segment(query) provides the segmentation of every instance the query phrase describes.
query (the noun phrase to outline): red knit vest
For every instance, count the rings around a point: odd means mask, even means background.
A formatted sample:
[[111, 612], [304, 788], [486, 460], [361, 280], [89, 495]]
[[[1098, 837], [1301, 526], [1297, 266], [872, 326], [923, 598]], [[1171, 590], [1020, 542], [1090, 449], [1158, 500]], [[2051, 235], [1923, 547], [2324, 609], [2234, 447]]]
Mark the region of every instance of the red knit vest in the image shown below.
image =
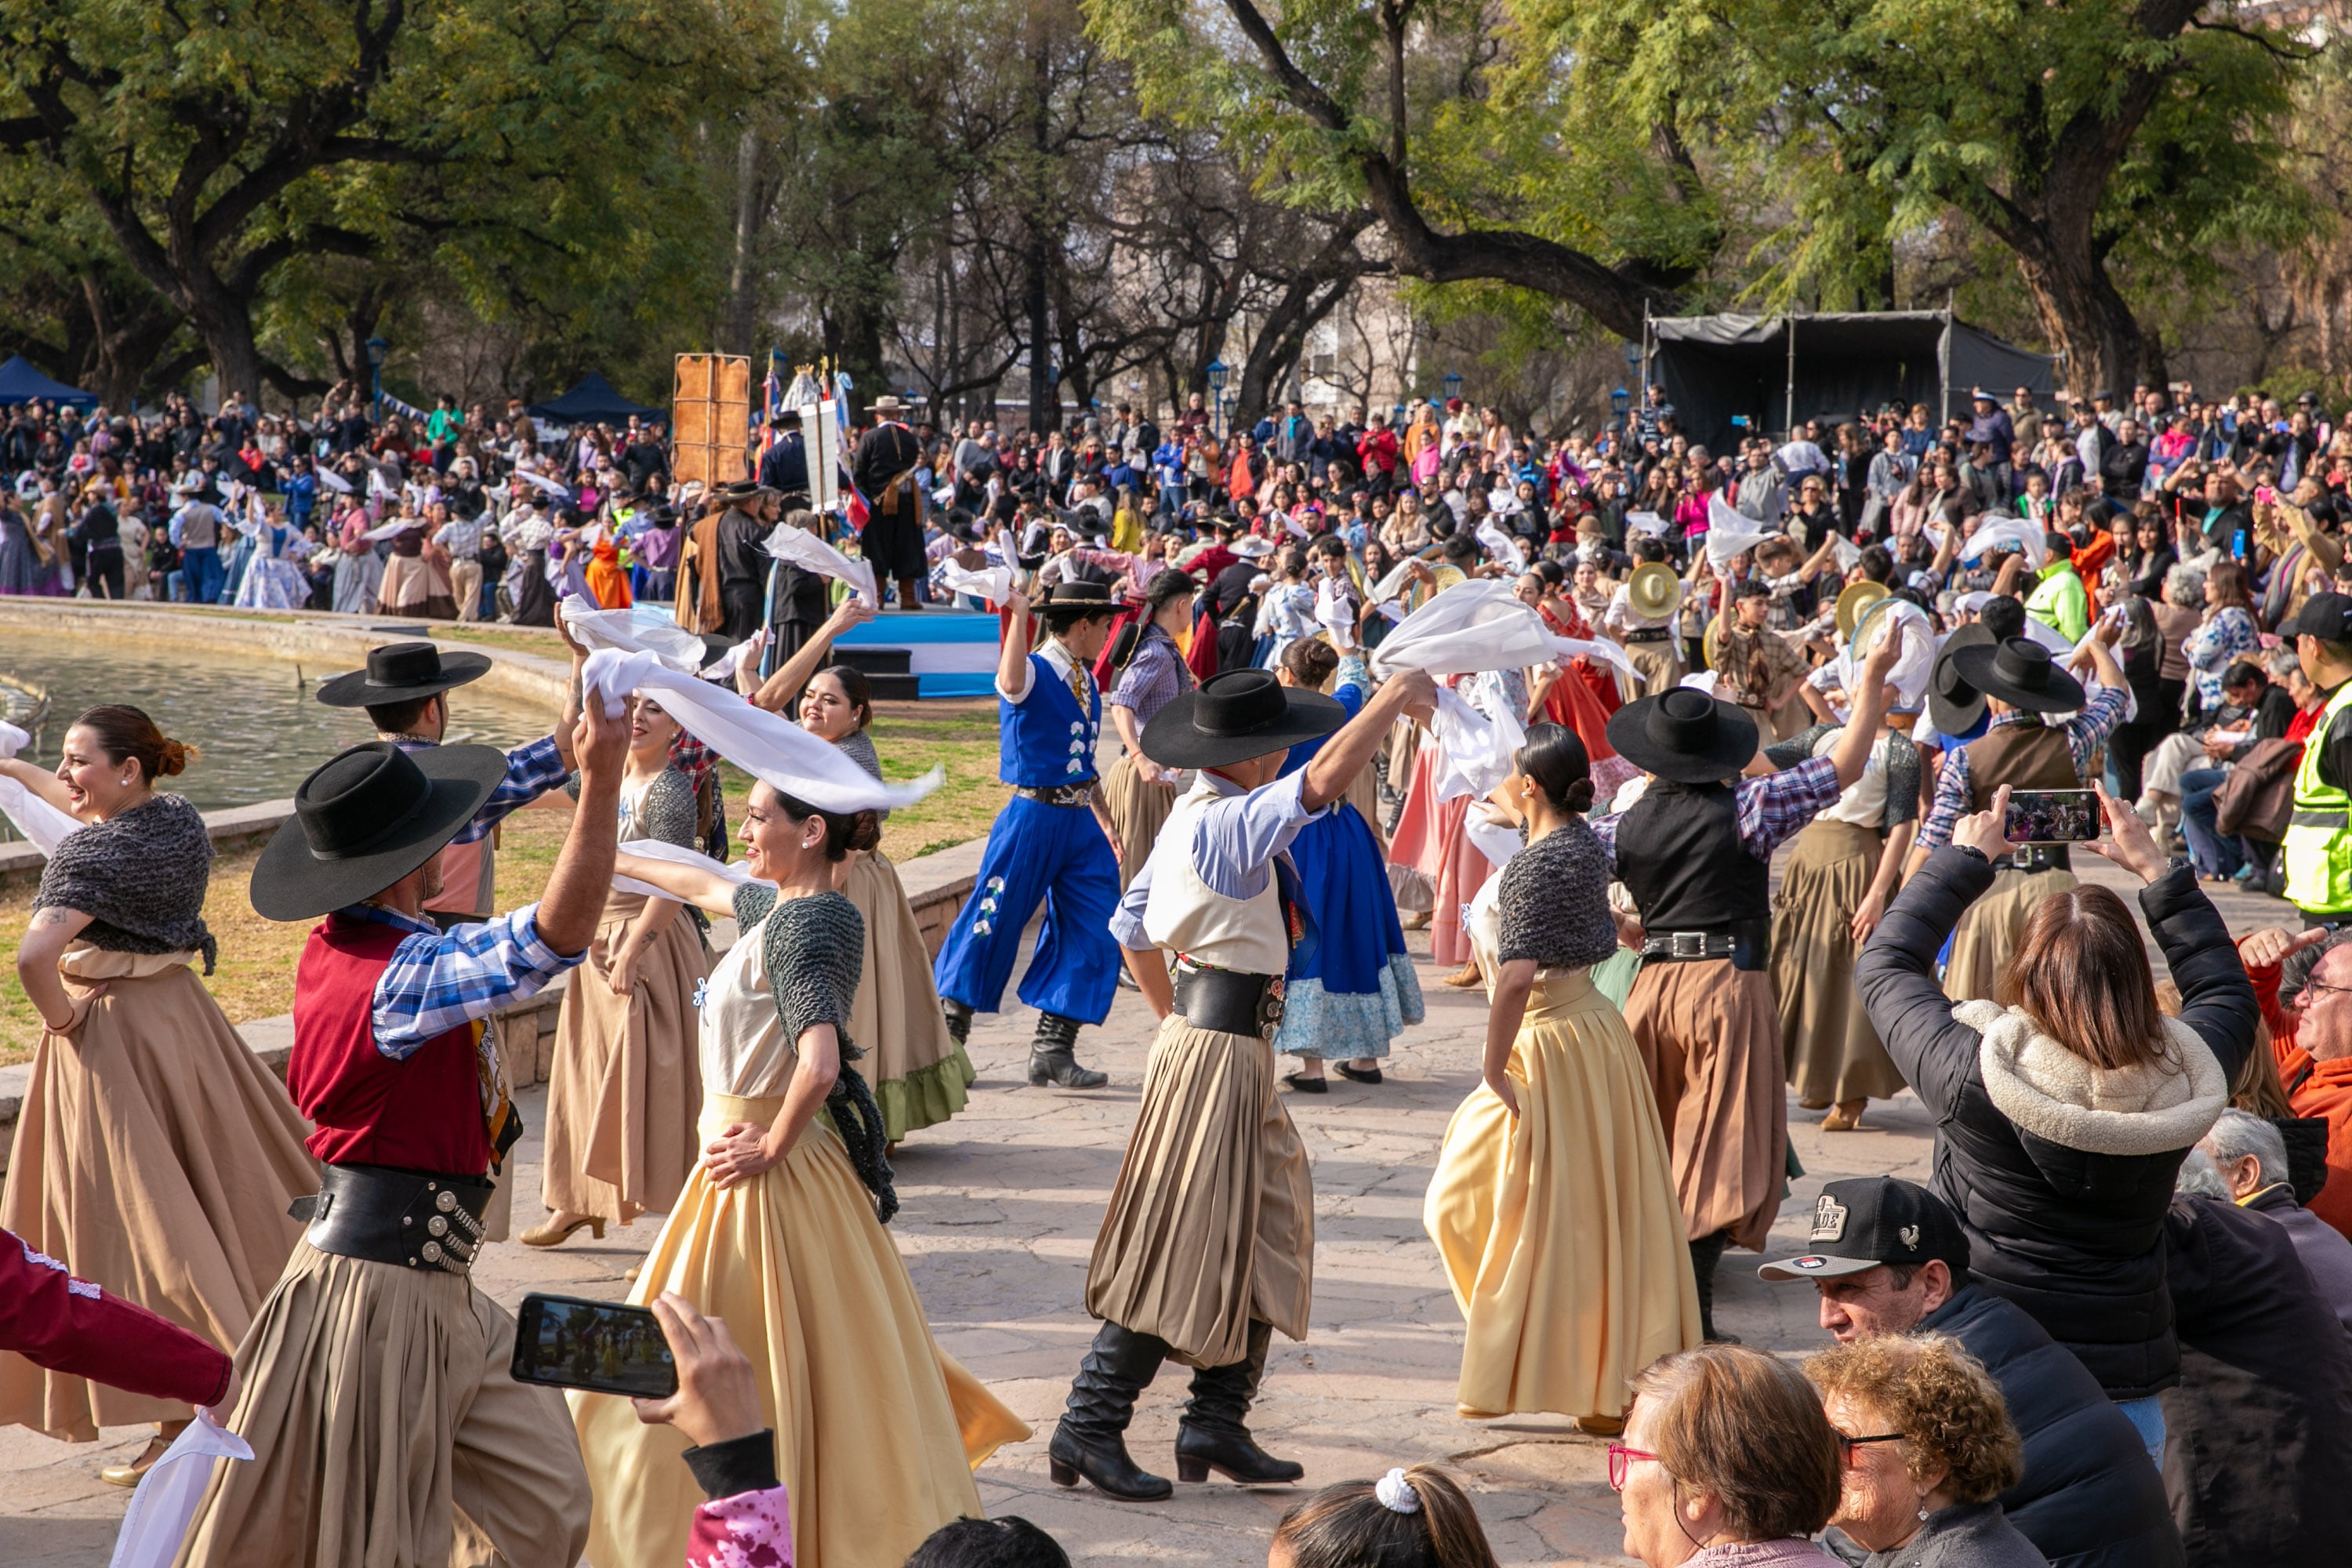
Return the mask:
[[376, 984], [407, 931], [387, 924], [332, 915], [313, 929], [298, 965], [292, 1049], [286, 1080], [293, 1102], [317, 1126], [306, 1146], [327, 1163], [368, 1164], [477, 1178], [489, 1167], [490, 1151], [481, 1110], [475, 1026], [464, 1025], [435, 1037], [404, 1060], [393, 1060], [377, 1048], [372, 1006]]

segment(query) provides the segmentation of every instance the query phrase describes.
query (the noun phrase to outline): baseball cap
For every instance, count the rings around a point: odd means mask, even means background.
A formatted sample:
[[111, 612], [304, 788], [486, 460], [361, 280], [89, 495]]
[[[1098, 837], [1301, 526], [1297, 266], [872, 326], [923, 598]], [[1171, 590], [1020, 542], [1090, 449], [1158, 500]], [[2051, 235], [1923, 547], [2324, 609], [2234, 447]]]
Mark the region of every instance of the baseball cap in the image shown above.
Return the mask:
[[1844, 1179], [1827, 1183], [1815, 1201], [1809, 1237], [1813, 1252], [1759, 1266], [1759, 1278], [1772, 1282], [1839, 1277], [1859, 1273], [1885, 1263], [1915, 1265], [1939, 1258], [1957, 1270], [1968, 1267], [1969, 1244], [1949, 1207], [1924, 1187], [1894, 1177]]
[[2339, 643], [2352, 640], [2352, 596], [2333, 593], [2320, 593], [2311, 596], [2293, 620], [2280, 628], [2282, 636], [2289, 638], [2307, 635], [2326, 642]]

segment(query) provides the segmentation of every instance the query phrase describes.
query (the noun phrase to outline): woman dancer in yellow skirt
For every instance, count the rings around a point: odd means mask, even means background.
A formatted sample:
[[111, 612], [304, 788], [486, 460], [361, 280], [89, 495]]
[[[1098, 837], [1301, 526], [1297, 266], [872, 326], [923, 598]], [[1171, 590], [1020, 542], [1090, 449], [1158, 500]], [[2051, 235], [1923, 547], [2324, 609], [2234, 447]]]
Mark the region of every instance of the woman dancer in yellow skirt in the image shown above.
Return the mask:
[[1588, 970], [1615, 952], [1619, 929], [1607, 903], [1608, 857], [1580, 815], [1592, 800], [1588, 753], [1571, 729], [1535, 725], [1498, 796], [1525, 821], [1529, 841], [1501, 872], [1497, 960], [1481, 1085], [1464, 1101], [1450, 1123], [1425, 1201], [1424, 1219], [1467, 1325], [1456, 1404], [1467, 1419], [1542, 1411], [1573, 1416], [1585, 1431], [1615, 1434], [1630, 1399], [1629, 1378], [1655, 1359], [1701, 1343], [1699, 1306], [1668, 1153], [1643, 1059], [1618, 1008], [1591, 984]]
[[[743, 821], [746, 870], [777, 886], [739, 885], [715, 870], [620, 855], [616, 869], [709, 910], [734, 913], [743, 932], [709, 977], [699, 1018], [705, 1152], [650, 1252], [629, 1300], [642, 1304], [668, 1290], [731, 1325], [756, 1371], [793, 1508], [793, 1561], [809, 1568], [896, 1568], [939, 1525], [982, 1511], [971, 1470], [1000, 1444], [1027, 1437], [1028, 1429], [935, 1344], [906, 1269], [883, 1225], [897, 1209], [878, 1110], [851, 1061], [859, 1054], [846, 1029], [862, 968], [863, 920], [834, 885], [850, 851], [873, 847], [878, 829], [875, 812], [826, 812], [760, 783]], [[601, 1565], [680, 1562], [700, 1492], [679, 1458], [686, 1442], [672, 1427], [642, 1426], [625, 1399], [575, 1393], [570, 1397], [595, 1499], [588, 1558]]]
[[[895, 1145], [911, 1131], [946, 1121], [963, 1108], [976, 1074], [963, 1048], [948, 1032], [933, 975], [931, 957], [893, 863], [877, 847], [851, 852], [840, 890], [856, 908], [865, 923], [862, 976], [847, 1026], [854, 1037], [868, 1043], [871, 1089], [882, 1113], [888, 1144]], [[756, 705], [780, 713], [797, 700], [801, 727], [834, 745], [877, 780], [883, 775], [869, 730], [873, 716], [870, 683], [863, 672], [844, 664], [818, 669], [838, 633], [873, 618], [872, 609], [853, 596], [761, 686], [752, 699]]]

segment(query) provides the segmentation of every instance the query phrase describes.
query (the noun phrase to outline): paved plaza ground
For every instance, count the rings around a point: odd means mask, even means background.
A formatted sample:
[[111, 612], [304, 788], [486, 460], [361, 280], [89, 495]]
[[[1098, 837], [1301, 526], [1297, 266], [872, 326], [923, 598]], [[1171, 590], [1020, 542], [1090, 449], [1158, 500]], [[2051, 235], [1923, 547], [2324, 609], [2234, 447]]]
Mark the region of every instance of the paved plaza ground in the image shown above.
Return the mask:
[[[1466, 1423], [1454, 1413], [1461, 1321], [1421, 1221], [1422, 1200], [1450, 1113], [1475, 1083], [1486, 1015], [1483, 993], [1446, 990], [1414, 933], [1430, 1016], [1399, 1041], [1380, 1088], [1336, 1082], [1322, 1098], [1285, 1095], [1315, 1165], [1317, 1248], [1312, 1334], [1303, 1345], [1277, 1339], [1254, 1426], [1267, 1448], [1307, 1466], [1298, 1489], [1182, 1486], [1164, 1503], [1128, 1506], [1050, 1483], [1044, 1450], [1070, 1376], [1095, 1327], [1081, 1309], [1085, 1266], [1135, 1111], [1150, 1028], [1144, 1005], [1124, 989], [1107, 1026], [1084, 1032], [1081, 1057], [1112, 1072], [1111, 1086], [1091, 1095], [1028, 1089], [1021, 1072], [1034, 1016], [1024, 1008], [978, 1021], [970, 1050], [981, 1078], [966, 1110], [947, 1125], [913, 1135], [896, 1161], [904, 1207], [892, 1228], [940, 1340], [1037, 1430], [1033, 1440], [1000, 1452], [979, 1474], [990, 1514], [1022, 1513], [1053, 1532], [1077, 1563], [1138, 1559], [1209, 1568], [1259, 1564], [1279, 1514], [1315, 1487], [1419, 1461], [1448, 1463], [1468, 1481], [1500, 1561], [1507, 1564], [1622, 1563], [1616, 1502], [1604, 1481], [1604, 1445], [1549, 1416]], [[103, 1568], [128, 1494], [96, 1481], [96, 1468], [138, 1451], [144, 1430], [110, 1430], [101, 1444], [68, 1447], [12, 1426], [0, 1433], [0, 1563], [25, 1568]], [[1791, 1137], [1805, 1169], [1775, 1228], [1775, 1247], [1799, 1252], [1811, 1194], [1830, 1177], [1886, 1172], [1925, 1180], [1932, 1134], [1923, 1108], [1908, 1096], [1872, 1107], [1859, 1132], [1822, 1135], [1816, 1117], [1790, 1108]], [[509, 1309], [532, 1289], [615, 1298], [659, 1226], [653, 1219], [549, 1253], [509, 1244], [492, 1247], [476, 1279]], [[1810, 1288], [1760, 1284], [1751, 1254], [1729, 1253], [1719, 1276], [1717, 1321], [1752, 1345], [1795, 1355], [1823, 1343]], [[1143, 1398], [1129, 1439], [1139, 1463], [1168, 1475], [1184, 1373], [1172, 1365]], [[2240, 932], [2292, 912], [2276, 900], [2225, 894], [2222, 905]], [[538, 1217], [538, 1140], [521, 1144], [517, 1228]], [[2085, 855], [2096, 880], [2127, 886], [2106, 864]], [[544, 1091], [523, 1101], [536, 1126]]]

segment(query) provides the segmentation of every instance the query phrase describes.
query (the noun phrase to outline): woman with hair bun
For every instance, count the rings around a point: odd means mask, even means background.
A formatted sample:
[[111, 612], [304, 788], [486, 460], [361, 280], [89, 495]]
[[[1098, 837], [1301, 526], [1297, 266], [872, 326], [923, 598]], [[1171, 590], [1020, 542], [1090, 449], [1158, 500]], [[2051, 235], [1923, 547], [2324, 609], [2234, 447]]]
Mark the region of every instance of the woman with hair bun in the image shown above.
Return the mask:
[[[1285, 1079], [1296, 1091], [1324, 1093], [1326, 1062], [1351, 1081], [1377, 1086], [1392, 1038], [1424, 1017], [1424, 1005], [1386, 872], [1384, 852], [1370, 824], [1378, 802], [1372, 772], [1368, 766], [1350, 784], [1346, 795], [1302, 828], [1289, 849], [1318, 940], [1313, 952], [1287, 977], [1283, 1020], [1272, 1044], [1276, 1053], [1301, 1057], [1303, 1067]], [[1360, 710], [1371, 688], [1370, 678], [1360, 652], [1339, 653], [1320, 637], [1306, 637], [1286, 646], [1276, 676], [1281, 684], [1320, 693], [1339, 680], [1331, 694], [1351, 718]], [[1325, 742], [1319, 738], [1292, 747], [1280, 773], [1286, 776], [1306, 767]]]
[[[16, 965], [26, 995], [44, 1022], [0, 1200], [0, 1225], [79, 1275], [227, 1350], [236, 1349], [300, 1233], [287, 1206], [318, 1187], [317, 1167], [301, 1142], [308, 1130], [282, 1088], [232, 1027], [190, 963], [212, 972], [217, 948], [202, 918], [213, 850], [200, 813], [180, 795], [157, 793], [155, 781], [180, 773], [195, 755], [132, 706], [93, 707], [67, 731], [55, 773], [10, 758], [0, 772], [81, 822], [50, 854]], [[20, 1423], [64, 1441], [97, 1441], [100, 1427], [156, 1422], [160, 1434], [134, 1461], [100, 1472], [111, 1484], [133, 1486], [192, 1415], [192, 1407], [44, 1371], [14, 1355], [0, 1354], [0, 1423]]]
[[[826, 810], [757, 783], [742, 823], [744, 883], [712, 868], [620, 853], [615, 870], [711, 912], [734, 915], [742, 934], [710, 973], [699, 1014], [703, 1154], [647, 1256], [628, 1300], [643, 1306], [666, 1290], [732, 1324], [766, 1327], [742, 1337], [775, 1437], [776, 1472], [792, 1497], [793, 1561], [837, 1568], [897, 1568], [940, 1525], [982, 1510], [971, 1469], [1000, 1445], [1026, 1438], [1028, 1428], [937, 1346], [887, 1224], [898, 1209], [880, 1111], [854, 1062], [864, 1054], [847, 1029], [862, 966], [863, 919], [837, 888], [847, 856], [878, 842], [877, 813]], [[673, 1427], [643, 1425], [626, 1399], [576, 1393], [569, 1396], [594, 1497], [588, 1558], [604, 1564], [681, 1562], [702, 1492], [680, 1458], [687, 1442]]]
[[1269, 1545], [1268, 1568], [1496, 1568], [1497, 1562], [1469, 1499], [1448, 1473], [1431, 1465], [1392, 1468], [1378, 1482], [1357, 1480], [1328, 1487], [1285, 1514]]
[[1620, 928], [1608, 905], [1609, 857], [1581, 815], [1592, 799], [1588, 757], [1576, 733], [1559, 725], [1535, 725], [1496, 799], [1525, 826], [1528, 844], [1501, 871], [1497, 960], [1480, 1086], [1461, 1104], [1449, 1125], [1424, 1203], [1424, 1221], [1467, 1323], [1456, 1406], [1465, 1419], [1543, 1411], [1570, 1416], [1588, 1433], [1620, 1432], [1634, 1374], [1657, 1359], [1700, 1343], [1702, 1321], [1667, 1146], [1642, 1057], [1619, 1009], [1591, 984], [1589, 971], [1616, 952]]

